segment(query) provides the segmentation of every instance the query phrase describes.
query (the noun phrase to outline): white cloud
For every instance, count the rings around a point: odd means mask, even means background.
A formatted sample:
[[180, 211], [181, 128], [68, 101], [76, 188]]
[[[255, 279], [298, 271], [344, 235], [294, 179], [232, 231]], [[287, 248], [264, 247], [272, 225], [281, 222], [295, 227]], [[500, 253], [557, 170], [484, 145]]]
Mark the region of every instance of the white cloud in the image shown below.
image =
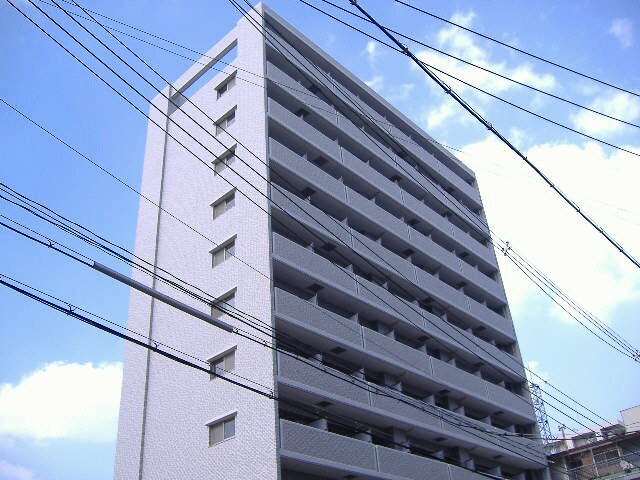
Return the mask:
[[[571, 297], [605, 322], [612, 322], [612, 311], [623, 302], [640, 300], [640, 276], [635, 268], [567, 205], [517, 157], [495, 138], [487, 137], [481, 141], [462, 148], [466, 154], [462, 158], [476, 172], [489, 222], [495, 232], [552, 279]], [[640, 174], [640, 163], [632, 156], [623, 152], [607, 153], [597, 143], [590, 142], [583, 144], [542, 144], [534, 146], [525, 152], [530, 160], [544, 171], [571, 198], [576, 202], [635, 256], [639, 255], [637, 240], [640, 236], [640, 226], [611, 215], [609, 211], [602, 211], [593, 200], [605, 199], [607, 203], [640, 213], [637, 198], [636, 180]], [[524, 313], [537, 288], [500, 253], [499, 261], [514, 318]], [[573, 322], [559, 307], [545, 303], [546, 314]], [[640, 152], [638, 147], [625, 147]]]
[[[599, 96], [589, 106], [590, 108], [623, 120], [631, 122], [638, 120], [640, 117], [640, 101], [638, 98], [623, 92]], [[588, 134], [604, 136], [618, 134], [626, 130], [627, 126], [619, 122], [585, 110], [579, 112], [571, 116], [572, 123], [578, 129]]]
[[535, 360], [531, 360], [524, 363], [527, 368], [526, 375], [529, 380], [534, 383], [538, 383], [545, 382], [549, 380], [549, 373], [541, 371], [539, 361]]
[[373, 65], [381, 53], [379, 48], [378, 42], [374, 41], [375, 40], [371, 40], [367, 42], [367, 43], [363, 53], [367, 58], [370, 64]]
[[365, 84], [374, 90], [378, 92], [382, 90], [384, 82], [384, 80], [383, 76], [379, 75], [375, 75], [371, 80], [365, 81]]
[[63, 438], [87, 441], [111, 441], [115, 439], [122, 373], [122, 365], [118, 363], [106, 363], [95, 366], [91, 363], [80, 364], [75, 363], [53, 362], [24, 376], [17, 384], [0, 384], [0, 435], [38, 439], [50, 439]]
[[633, 43], [633, 25], [630, 19], [614, 19], [612, 22], [608, 32], [612, 35], [619, 41], [622, 46], [626, 48], [630, 47]]
[[19, 465], [12, 464], [4, 460], [0, 459], [0, 478], [4, 480], [34, 480], [36, 479], [35, 475], [31, 471], [24, 467]]
[[459, 11], [454, 13], [451, 18], [452, 22], [462, 26], [467, 27], [471, 26], [472, 22], [475, 17], [475, 13], [472, 9], [465, 13]]
[[427, 131], [438, 127], [446, 121], [456, 115], [458, 107], [455, 101], [447, 97], [441, 104], [428, 110], [425, 114], [423, 119], [426, 123]]
[[[437, 35], [437, 43], [441, 49], [475, 64], [522, 82], [527, 83], [541, 89], [552, 90], [556, 87], [556, 81], [553, 75], [536, 72], [530, 64], [524, 63], [508, 66], [506, 62], [492, 60], [490, 52], [478, 44], [471, 34], [455, 26], [442, 28]], [[425, 49], [417, 52], [416, 56], [422, 61], [471, 84], [494, 93], [500, 93], [513, 88], [522, 88], [513, 83], [498, 77], [492, 74], [430, 50]], [[457, 13], [453, 15], [452, 20], [465, 26], [470, 26], [475, 15], [473, 11], [465, 13]], [[471, 88], [444, 75], [445, 80], [459, 93]], [[478, 98], [487, 99], [482, 93]]]
[[415, 89], [416, 85], [413, 83], [405, 83], [395, 86], [389, 88], [386, 96], [389, 101], [402, 101], [408, 99]]

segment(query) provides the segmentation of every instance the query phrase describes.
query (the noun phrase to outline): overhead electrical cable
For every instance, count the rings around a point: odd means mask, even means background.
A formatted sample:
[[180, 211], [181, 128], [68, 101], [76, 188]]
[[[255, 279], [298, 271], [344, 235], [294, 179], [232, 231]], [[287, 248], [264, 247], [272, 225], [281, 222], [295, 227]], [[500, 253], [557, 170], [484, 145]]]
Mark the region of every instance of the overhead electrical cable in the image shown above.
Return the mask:
[[[543, 115], [492, 93], [433, 65], [419, 59], [414, 54], [415, 62], [419, 65], [421, 69], [431, 69], [501, 102], [561, 128], [572, 132], [589, 139], [623, 152], [640, 157], [640, 153], [638, 153], [571, 127], [565, 124]], [[393, 45], [358, 28], [317, 7], [311, 6], [316, 10], [346, 26], [378, 42], [399, 53], [407, 55], [404, 49]], [[451, 95], [457, 95], [447, 86], [445, 91]], [[470, 106], [465, 102], [465, 109], [469, 110]], [[487, 129], [491, 123], [485, 121]], [[475, 112], [474, 117], [478, 118], [479, 114]]]
[[[636, 267], [640, 268], [640, 262], [627, 252], [623, 246], [619, 243], [587, 214], [556, 185], [515, 146], [454, 91], [438, 77], [405, 46], [381, 25], [358, 4], [357, 0], [349, 0], [358, 10], [366, 16], [388, 37], [399, 47], [402, 52], [409, 57], [433, 80], [449, 95], [474, 117], [494, 134], [503, 143], [524, 161], [548, 185], [575, 211], [624, 256], [633, 263]], [[629, 153], [640, 156], [640, 155], [629, 151]]]
[[[216, 375], [217, 378], [276, 402], [317, 418], [326, 419], [336, 425], [347, 427], [355, 433], [365, 433], [375, 440], [374, 444], [396, 447], [408, 448], [406, 443], [394, 441], [391, 434], [378, 427], [327, 410], [318, 406], [310, 406], [300, 402], [280, 397], [272, 391], [262, 391], [237, 381], [230, 379], [229, 375], [238, 375], [233, 372], [223, 371], [224, 375]], [[146, 343], [105, 325], [79, 313], [75, 310], [68, 308], [68, 303], [58, 299], [58, 303], [29, 291], [31, 288], [22, 284], [13, 284], [2, 279], [7, 277], [0, 273], [0, 284], [11, 290], [90, 326], [164, 357], [179, 364], [192, 368], [208, 375], [213, 375], [211, 370], [193, 362], [168, 352], [159, 348], [157, 342]], [[411, 451], [441, 463], [450, 464], [484, 477], [496, 480], [504, 480], [504, 477], [478, 471], [465, 465], [461, 462], [440, 457], [433, 452], [412, 444]]]
[[[86, 155], [79, 153], [75, 148], [71, 146], [66, 142], [62, 140], [57, 136], [27, 116], [22, 112], [16, 109], [5, 101], [4, 103], [10, 106], [19, 114], [32, 123], [37, 126], [57, 140], [62, 143], [77, 154], [86, 159], [95, 165], [95, 162], [91, 161]], [[530, 437], [532, 436], [524, 434], [524, 436]], [[121, 180], [120, 183], [124, 183]], [[556, 418], [555, 420], [559, 422]]]
[[617, 90], [636, 96], [640, 96], [638, 93], [625, 89], [621, 87], [597, 78], [588, 74], [583, 73], [554, 61], [545, 58], [514, 46], [500, 40], [467, 27], [432, 13], [424, 9], [414, 6], [403, 0], [394, 0], [398, 3], [436, 19], [496, 43], [522, 54], [564, 70]]
[[[327, 0], [322, 0], [322, 1], [350, 14], [367, 21], [369, 21], [364, 17], [341, 7]], [[206, 66], [206, 64], [197, 60], [192, 59], [192, 58], [181, 55], [154, 44], [150, 44], [167, 51], [183, 57], [192, 61], [196, 63], [201, 63]], [[70, 12], [66, 10], [67, 12], [84, 19], [94, 22], [98, 23], [92, 18], [83, 16], [74, 12]], [[254, 85], [260, 88], [264, 88], [264, 86], [250, 81], [237, 76], [236, 77]], [[149, 43], [144, 40], [134, 36], [126, 34], [127, 33], [117, 30], [116, 31], [118, 32], [144, 42]], [[273, 82], [284, 88], [293, 89], [291, 86], [278, 83], [279, 82]], [[634, 357], [638, 358], [638, 351], [634, 349], [630, 350], [630, 351]], [[294, 89], [297, 91], [303, 93], [307, 95], [314, 95], [309, 92], [298, 89]], [[51, 4], [43, 0], [38, 0], [48, 5], [55, 6], [58, 8], [62, 9], [62, 7]], [[597, 328], [609, 328], [601, 322], [599, 322], [600, 324]], [[126, 24], [124, 24], [130, 27], [140, 31], [144, 31]], [[399, 35], [403, 36], [402, 34], [391, 29], [389, 30], [395, 33], [399, 33]], [[219, 71], [224, 71], [211, 66], [212, 69]], [[247, 72], [260, 77], [264, 78], [259, 75], [252, 72]], [[591, 316], [591, 319], [596, 322], [599, 321]], [[448, 146], [445, 147], [455, 150], [458, 150], [454, 148], [449, 146]], [[575, 303], [571, 302], [574, 307], [579, 307]], [[314, 105], [315, 108], [322, 110], [322, 108]], [[586, 312], [585, 313], [582, 309], [582, 313], [584, 313], [587, 315], [591, 315]], [[397, 137], [393, 137], [397, 140], [402, 140]], [[103, 25], [101, 26], [104, 28], [110, 28]], [[419, 40], [411, 39], [419, 43]], [[584, 326], [590, 331], [589, 327]], [[85, 8], [78, 5], [79, 8]], [[371, 119], [377, 122], [377, 119]], [[205, 53], [201, 55], [207, 56]], [[304, 0], [299, 0], [305, 3]], [[309, 5], [315, 8], [317, 8], [312, 5]], [[183, 46], [182, 46], [182, 48], [188, 48]], [[117, 23], [123, 23], [122, 21]], [[150, 35], [148, 32], [144, 32]], [[222, 61], [221, 63], [227, 63]], [[231, 65], [228, 62], [227, 65]], [[239, 70], [243, 70], [241, 67]], [[70, 3], [69, 1], [65, 3]], [[161, 36], [157, 38], [162, 38]], [[579, 324], [581, 322], [578, 320]], [[610, 334], [604, 332], [608, 335]], [[406, 37], [409, 38], [411, 37]], [[237, 68], [239, 67], [234, 67]]]
[[[377, 298], [392, 309], [398, 313], [399, 313], [396, 308], [392, 305], [391, 305], [374, 292], [369, 289], [370, 288], [364, 287], [368, 290]], [[193, 137], [193, 135], [188, 132], [187, 132], [178, 124], [173, 119], [169, 119], [184, 131], [193, 139], [199, 144], [205, 148], [206, 148], [199, 140]], [[310, 216], [312, 220], [318, 222], [320, 226], [326, 230], [331, 234], [332, 234], [330, 230], [328, 230], [326, 226], [323, 225], [319, 222], [311, 215], [307, 212], [305, 210], [301, 209], [301, 211], [305, 214]], [[455, 341], [457, 341], [458, 340], [452, 338], [450, 334], [437, 325], [433, 325], [439, 330], [446, 335], [450, 337]], [[142, 96], [139, 92], [138, 90], [133, 87], [127, 82], [118, 74], [114, 72], [115, 74], [135, 91], [140, 95]], [[429, 322], [433, 324], [433, 322], [422, 314], [419, 310], [415, 310], [415, 308], [411, 307], [414, 311], [424, 318]], [[489, 352], [488, 351], [487, 353], [485, 348], [479, 345], [476, 346], [482, 350], [483, 350], [494, 359], [496, 358], [494, 355]], [[212, 136], [215, 140], [219, 142], [220, 141], [216, 138], [214, 136], [198, 123], [196, 122], [205, 132]], [[89, 52], [89, 53], [110, 69], [112, 71], [114, 70], [110, 68], [110, 67], [105, 64], [104, 63], [101, 59], [97, 58], [93, 52]], [[247, 149], [253, 156], [264, 163], [264, 161], [262, 160], [257, 156], [249, 149]], [[309, 230], [304, 224], [300, 224], [301, 226], [311, 233], [311, 234], [316, 235], [313, 231]], [[261, 191], [254, 186], [252, 187], [260, 194], [265, 196], [264, 192]], [[283, 210], [285, 214], [286, 214], [290, 217], [295, 221], [299, 223], [301, 223], [293, 217], [287, 212]], [[178, 142], [182, 146], [186, 148], [181, 142], [176, 139], [171, 134], [167, 133], [172, 138]], [[406, 319], [417, 328], [421, 329], [421, 327], [416, 324], [409, 319]], [[333, 219], [340, 228], [344, 228], [345, 227], [338, 222]], [[472, 352], [473, 354], [477, 356], [477, 353], [476, 353], [471, 350], [469, 350], [469, 347], [465, 346], [464, 347], [464, 348]], [[244, 162], [250, 168], [254, 171], [255, 171], [255, 169], [245, 162]], [[142, 78], [148, 83], [153, 86], [150, 82], [143, 77], [140, 78]], [[135, 73], [139, 76], [141, 76], [138, 72], [133, 69]], [[132, 68], [128, 63], [124, 62], [129, 68]], [[369, 246], [365, 244], [363, 244], [364, 246], [370, 250]], [[153, 123], [159, 126], [156, 122], [151, 119], [150, 119]], [[160, 112], [164, 115], [168, 117], [165, 112]], [[381, 259], [386, 263], [389, 263], [385, 259]], [[85, 45], [80, 44], [82, 47], [86, 49]], [[524, 401], [527, 401], [522, 397], [517, 397], [520, 398]], [[267, 211], [262, 208], [261, 209], [266, 212], [265, 213], [269, 214]], [[514, 373], [520, 375], [518, 372], [514, 371]], [[165, 93], [160, 92], [164, 97]], [[279, 188], [277, 185], [273, 185], [274, 187]], [[372, 266], [377, 269], [379, 267], [377, 267], [373, 265]], [[204, 113], [208, 118], [208, 116], [205, 111]], [[263, 177], [267, 182], [269, 180]], [[448, 350], [448, 347], [445, 347], [445, 350]], [[72, 35], [71, 37], [75, 40], [75, 39]], [[238, 158], [242, 161], [242, 160], [239, 156]], [[208, 164], [207, 167], [211, 168]], [[268, 196], [267, 199], [271, 200]], [[350, 248], [347, 244], [346, 247]], [[38, 7], [34, 5], [35, 7], [39, 9]], [[106, 48], [110, 50], [108, 46]], [[56, 23], [57, 24], [58, 23], [54, 21], [54, 23]], [[239, 143], [242, 145], [241, 141]], [[154, 106], [153, 104], [152, 102], [152, 106]], [[159, 110], [157, 107], [155, 108]], [[187, 116], [191, 117], [187, 114]], [[258, 175], [260, 175], [257, 171]], [[376, 252], [371, 251], [374, 253]], [[171, 101], [170, 98], [169, 101]], [[196, 108], [198, 108], [197, 105]], [[198, 158], [197, 155], [196, 158]], [[500, 361], [499, 358], [498, 361]], [[156, 88], [158, 87], [153, 87]], [[118, 93], [121, 95], [119, 92]], [[500, 362], [503, 363], [505, 362]]]
[[[390, 32], [433, 51], [498, 77], [502, 79], [563, 102], [592, 113], [640, 129], [640, 125], [594, 109], [558, 95], [554, 94], [491, 69], [464, 59], [412, 37], [406, 35], [387, 26]], [[143, 39], [136, 36], [110, 26], [101, 25], [107, 29], [148, 44], [172, 54], [179, 56], [194, 63], [205, 64], [205, 63]], [[162, 37], [145, 31], [121, 21], [116, 22], [127, 27], [179, 47], [198, 54], [203, 57], [210, 58], [207, 54], [200, 52]], [[36, 0], [42, 3], [57, 8], [77, 17], [93, 22], [98, 23], [95, 19], [66, 9], [59, 5], [56, 5], [45, 0]], [[328, 0], [319, 0], [350, 15], [370, 23], [367, 18], [338, 5]], [[302, 3], [326, 15], [327, 13], [305, 0], [298, 0]], [[76, 7], [93, 14], [105, 17], [76, 3]], [[242, 68], [234, 67], [241, 71], [257, 75]], [[336, 20], [346, 24], [336, 17], [332, 16]], [[66, 1], [63, 3], [74, 4], [74, 2]], [[106, 17], [111, 21], [117, 21], [110, 17]], [[393, 48], [392, 44], [387, 44], [388, 47]], [[218, 70], [212, 66], [212, 70]], [[309, 95], [309, 92], [301, 92]]]
[[[104, 273], [104, 268], [100, 269], [97, 270], [100, 271], [103, 273]], [[113, 278], [115, 278], [114, 276]], [[323, 369], [322, 371], [324, 371]], [[86, 258], [86, 257], [85, 256], [85, 258]], [[236, 333], [237, 333], [237, 332], [236, 331]], [[266, 344], [265, 343], [265, 345], [266, 345]], [[571, 418], [571, 417], [570, 416], [570, 418]], [[445, 421], [446, 421], [446, 420], [445, 419]], [[485, 430], [485, 432], [486, 432], [486, 431]]]
[[[395, 34], [404, 39], [438, 53], [442, 55], [473, 67], [507, 81], [526, 88], [554, 99], [571, 105], [578, 108], [629, 126], [640, 128], [640, 125], [631, 122], [594, 109], [571, 100], [552, 93], [525, 82], [520, 81], [507, 75], [470, 61], [453, 54], [398, 31], [388, 26], [384, 26], [388, 31]], [[330, 0], [319, 0], [355, 17], [367, 22], [372, 23], [369, 19], [338, 5]], [[305, 0], [298, 0], [302, 3], [322, 13], [327, 14], [323, 10], [310, 3]], [[339, 18], [333, 17], [335, 19], [343, 23]]]
[[[478, 217], [475, 213], [470, 211], [467, 207], [459, 203], [453, 198], [451, 205], [462, 212], [463, 216], [469, 219], [474, 226], [479, 229], [480, 232], [488, 231], [490, 236], [490, 242], [493, 234], [485, 221]], [[437, 189], [446, 197], [451, 197], [448, 193], [436, 184], [428, 177], [418, 170], [418, 173]], [[364, 112], [360, 106], [356, 103], [352, 102], [360, 111], [364, 117], [371, 118], [371, 116]], [[602, 340], [600, 336], [584, 324], [578, 320], [578, 322], [597, 337]], [[631, 358], [636, 358], [638, 350], [629, 350], [630, 355], [625, 355]], [[334, 88], [341, 91], [341, 87], [331, 79], [327, 78]], [[403, 171], [411, 176], [412, 175], [394, 159], [390, 157], [391, 160], [397, 164]], [[450, 206], [446, 203], [441, 202], [441, 200], [436, 197], [436, 199], [442, 203], [445, 208], [450, 208]], [[300, 73], [304, 74], [296, 64], [291, 63]], [[380, 149], [383, 154], [389, 156], [389, 153], [382, 149]], [[466, 212], [460, 209], [458, 205], [462, 205], [466, 210]], [[382, 130], [383, 134], [388, 135], [388, 131]], [[499, 249], [504, 251], [504, 246], [498, 246]], [[370, 138], [370, 136], [365, 130], [364, 134]], [[512, 261], [517, 262], [510, 255], [509, 257]], [[319, 72], [326, 77], [326, 74], [320, 70]], [[394, 148], [392, 144], [388, 144], [392, 149]], [[558, 303], [552, 296], [550, 298]], [[313, 75], [317, 80], [319, 80], [317, 76]], [[346, 98], [348, 95], [343, 92]], [[345, 116], [344, 112], [340, 112], [344, 116]], [[480, 223], [480, 228], [476, 225]], [[612, 347], [619, 351], [616, 347]], [[284, 55], [285, 58], [288, 58]], [[563, 308], [561, 304], [561, 308]]]
[[[149, 32], [116, 19], [78, 5], [79, 8], [117, 23], [149, 36], [179, 47], [194, 53], [203, 58], [207, 58], [221, 64], [222, 64], [255, 77], [267, 80], [267, 78], [260, 74], [224, 60], [215, 58], [205, 53], [180, 44], [161, 36]], [[102, 27], [127, 37], [154, 47], [193, 63], [203, 65], [214, 71], [225, 73], [224, 69], [218, 68], [208, 62], [193, 58], [139, 37], [113, 27], [102, 24]], [[64, 11], [79, 18], [95, 23], [98, 23], [95, 19], [73, 12], [62, 7], [49, 2], [45, 0], [36, 0], [39, 2]], [[303, 94], [310, 97], [315, 97], [315, 95], [307, 90], [299, 89], [283, 83], [278, 82], [272, 79], [268, 79], [269, 81], [282, 87], [288, 90]], [[236, 74], [237, 79], [260, 88], [264, 89], [264, 85], [259, 84]], [[434, 139], [431, 139], [436, 143], [446, 148], [456, 152], [465, 153], [457, 147], [444, 144]], [[408, 138], [393, 137], [402, 143], [419, 144]], [[381, 120], [374, 119], [375, 122], [389, 126], [392, 124]], [[76, 6], [71, 2], [67, 0], [60, 0], [58, 1]], [[329, 110], [325, 110], [329, 113], [335, 114], [336, 112]], [[322, 107], [315, 105], [317, 109], [324, 110]]]
[[[382, 387], [359, 378], [314, 362], [255, 338], [245, 335], [242, 330], [235, 328], [231, 330], [222, 326], [217, 326], [229, 332], [242, 336], [261, 345], [275, 350], [300, 361], [315, 369], [370, 392], [396, 399], [401, 402], [418, 409], [430, 415], [435, 415], [444, 422], [460, 428], [468, 434], [478, 437], [503, 449], [534, 462], [538, 461], [534, 458], [528, 457], [525, 453], [512, 451], [504, 445], [495, 442], [489, 438], [479, 436], [479, 434], [465, 429], [477, 430], [482, 433], [496, 435], [500, 437], [506, 436], [467, 422], [462, 418], [455, 418], [449, 415], [453, 412], [444, 411], [432, 405], [416, 400], [388, 387]], [[121, 281], [126, 277], [119, 275], [113, 275], [113, 271], [94, 261], [90, 263], [83, 261], [85, 265], [116, 280]], [[35, 239], [29, 235], [12, 228], [10, 229], [26, 238]], [[234, 319], [238, 319], [237, 315], [231, 312], [225, 311], [225, 314]], [[55, 242], [60, 247], [55, 250], [60, 252], [66, 247], [59, 242]], [[36, 240], [37, 243], [48, 246], [46, 242]], [[160, 297], [155, 297], [166, 303], [166, 295], [164, 299]], [[519, 447], [529, 447], [526, 445], [515, 445]], [[2, 222], [0, 222], [1, 226], [8, 226]], [[204, 319], [200, 314], [197, 318]], [[77, 261], [78, 258], [70, 257]], [[175, 304], [168, 304], [175, 307]]]

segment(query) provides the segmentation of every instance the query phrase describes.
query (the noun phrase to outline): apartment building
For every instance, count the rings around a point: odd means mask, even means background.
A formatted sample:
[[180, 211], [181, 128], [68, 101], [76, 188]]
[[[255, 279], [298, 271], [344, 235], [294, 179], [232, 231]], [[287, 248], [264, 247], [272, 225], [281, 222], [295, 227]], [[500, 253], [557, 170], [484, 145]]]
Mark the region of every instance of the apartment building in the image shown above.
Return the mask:
[[[207, 306], [134, 272], [139, 281], [257, 336], [259, 341], [226, 332], [134, 291], [131, 295], [128, 326], [209, 363], [210, 376], [132, 346], [126, 352], [114, 478], [251, 479], [413, 479], [548, 478], [545, 453], [536, 436], [538, 430], [494, 250], [489, 240], [475, 174], [402, 114], [265, 5], [259, 5], [177, 81], [153, 101], [141, 184], [143, 193], [163, 207], [162, 212], [145, 201], [140, 204], [135, 253], [209, 293], [214, 300]], [[275, 400], [228, 383], [221, 376], [274, 392]], [[235, 308], [263, 327], [260, 333], [228, 313]]]
[[571, 435], [567, 435], [563, 429], [563, 438], [549, 443], [545, 446], [552, 469], [552, 479], [557, 480], [581, 480], [610, 479], [629, 480], [640, 479], [640, 405], [620, 411], [623, 421], [619, 420], [586, 430], [575, 432]]

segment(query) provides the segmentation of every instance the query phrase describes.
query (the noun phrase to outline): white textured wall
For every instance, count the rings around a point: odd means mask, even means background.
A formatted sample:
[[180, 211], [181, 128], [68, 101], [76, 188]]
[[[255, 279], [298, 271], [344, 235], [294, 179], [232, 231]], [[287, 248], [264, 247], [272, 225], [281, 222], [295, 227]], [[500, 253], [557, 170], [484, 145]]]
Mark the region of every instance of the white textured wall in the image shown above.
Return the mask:
[[[145, 478], [216, 479], [275, 479], [278, 475], [276, 448], [276, 406], [272, 401], [176, 363], [132, 346], [126, 352], [115, 471], [115, 479]], [[164, 154], [165, 135], [150, 124], [141, 190], [155, 200], [161, 199], [162, 206], [215, 241], [222, 242], [237, 234], [236, 255], [270, 277], [268, 216], [237, 192], [235, 207], [213, 221], [210, 204], [232, 188], [225, 181], [203, 165], [174, 140], [168, 137]], [[136, 244], [136, 254], [153, 261], [157, 245], [157, 264], [217, 297], [236, 286], [236, 307], [271, 323], [271, 281], [233, 258], [212, 270], [210, 251], [214, 245], [163, 213], [158, 217], [156, 208], [143, 201], [140, 206]], [[158, 302], [134, 291], [131, 295], [129, 326], [140, 331], [151, 331], [154, 339], [204, 359], [237, 344], [235, 372], [273, 388], [273, 355], [271, 350], [222, 331]], [[236, 123], [229, 129], [264, 161], [266, 150], [264, 90], [240, 81], [220, 99], [216, 99], [215, 87], [225, 77], [221, 72], [190, 98], [215, 120], [237, 104]], [[242, 19], [236, 28], [207, 53], [214, 57], [236, 37], [238, 42], [237, 66], [262, 74], [264, 66], [262, 36]], [[185, 115], [185, 111], [215, 134], [213, 123], [188, 103], [170, 116], [216, 154], [225, 149]], [[208, 446], [207, 422], [237, 409], [236, 437], [212, 447]], [[227, 168], [222, 175], [267, 210], [267, 200]], [[215, 158], [174, 124], [168, 131], [209, 163]], [[267, 184], [237, 160], [232, 166], [253, 185], [266, 194]], [[204, 311], [205, 306], [156, 282], [155, 287]], [[264, 176], [267, 168], [239, 146], [236, 152]], [[179, 88], [202, 67], [196, 65], [174, 84]], [[225, 133], [218, 137], [229, 146], [234, 143]], [[148, 278], [136, 273], [136, 278], [150, 285]]]

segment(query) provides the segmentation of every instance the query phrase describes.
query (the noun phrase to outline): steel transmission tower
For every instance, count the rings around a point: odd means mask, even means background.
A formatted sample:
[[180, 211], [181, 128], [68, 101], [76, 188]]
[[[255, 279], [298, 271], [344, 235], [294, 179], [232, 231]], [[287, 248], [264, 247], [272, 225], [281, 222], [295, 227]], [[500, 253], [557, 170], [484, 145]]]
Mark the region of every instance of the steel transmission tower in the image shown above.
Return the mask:
[[552, 439], [550, 428], [542, 396], [540, 386], [534, 383], [530, 383], [530, 391], [534, 409], [542, 438], [545, 444], [550, 442]]

